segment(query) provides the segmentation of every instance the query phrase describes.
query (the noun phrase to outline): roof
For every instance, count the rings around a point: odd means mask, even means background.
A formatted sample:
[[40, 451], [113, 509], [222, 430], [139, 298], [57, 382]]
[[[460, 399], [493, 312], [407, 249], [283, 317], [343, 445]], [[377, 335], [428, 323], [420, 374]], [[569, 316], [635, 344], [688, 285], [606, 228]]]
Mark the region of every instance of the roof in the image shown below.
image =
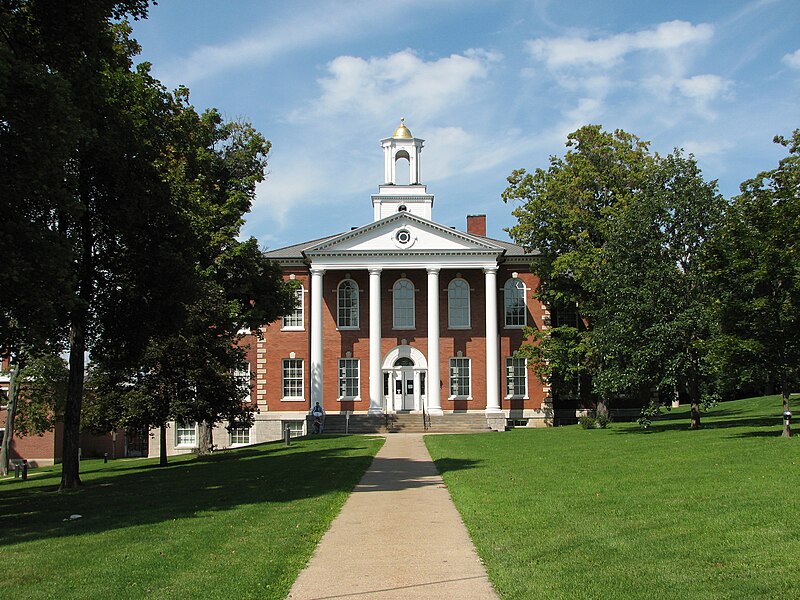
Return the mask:
[[[304, 250], [324, 243], [351, 232], [347, 231], [320, 238], [311, 240], [265, 252], [265, 257], [274, 260], [305, 260]], [[486, 240], [491, 243], [503, 248], [505, 250], [503, 257], [508, 258], [529, 257], [541, 255], [538, 251], [528, 253], [524, 248], [509, 241], [499, 240], [485, 236], [474, 236]]]

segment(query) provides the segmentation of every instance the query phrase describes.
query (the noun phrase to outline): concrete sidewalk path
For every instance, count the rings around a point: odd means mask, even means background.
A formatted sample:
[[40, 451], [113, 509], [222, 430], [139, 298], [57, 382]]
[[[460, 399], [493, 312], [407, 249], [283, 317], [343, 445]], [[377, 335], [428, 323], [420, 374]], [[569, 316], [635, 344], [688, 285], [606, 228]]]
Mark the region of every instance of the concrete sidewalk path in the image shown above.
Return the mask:
[[287, 597], [293, 600], [356, 598], [376, 598], [380, 599], [419, 598], [497, 599], [464, 525], [431, 459], [420, 434], [390, 434], [368, 470], [317, 547], [308, 565], [300, 574]]

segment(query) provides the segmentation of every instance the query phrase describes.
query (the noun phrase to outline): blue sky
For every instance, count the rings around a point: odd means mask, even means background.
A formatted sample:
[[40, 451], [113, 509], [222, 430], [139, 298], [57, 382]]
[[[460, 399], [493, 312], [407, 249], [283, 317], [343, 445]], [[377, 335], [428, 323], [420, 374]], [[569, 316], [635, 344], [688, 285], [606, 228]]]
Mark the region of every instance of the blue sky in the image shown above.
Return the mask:
[[607, 130], [621, 128], [651, 142], [653, 149], [664, 154], [677, 146], [695, 154], [706, 178], [717, 180], [725, 197], [736, 195], [740, 182], [774, 166], [786, 151], [772, 143], [773, 136], [800, 128], [800, 3], [796, 0], [713, 1], [545, 0], [262, 1], [164, 0], [133, 28], [155, 75], [167, 86], [188, 85], [196, 108], [217, 107], [227, 119], [249, 119], [272, 143], [268, 172], [243, 232], [271, 249], [344, 231], [372, 220], [371, 195], [384, 178], [380, 139], [391, 135], [402, 115], [413, 134], [427, 141], [422, 156], [423, 182], [435, 196], [434, 221], [464, 229], [466, 214], [487, 213], [489, 236], [506, 239], [504, 228], [513, 225], [512, 208], [499, 198], [512, 169], [546, 167], [549, 155], [563, 155], [566, 134], [587, 123], [601, 124]]

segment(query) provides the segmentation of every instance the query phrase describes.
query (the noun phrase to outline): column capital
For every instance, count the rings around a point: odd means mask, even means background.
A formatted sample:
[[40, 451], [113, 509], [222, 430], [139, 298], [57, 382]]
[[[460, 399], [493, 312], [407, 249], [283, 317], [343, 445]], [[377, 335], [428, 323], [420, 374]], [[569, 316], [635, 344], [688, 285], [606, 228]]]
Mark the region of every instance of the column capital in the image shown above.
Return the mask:
[[325, 271], [325, 269], [324, 268], [314, 267], [313, 266], [309, 268], [309, 270], [312, 276], [315, 275], [320, 275], [318, 276], [324, 275]]
[[428, 274], [437, 274], [441, 271], [441, 267], [439, 266], [434, 266], [430, 267], [426, 267], [426, 270]]
[[370, 267], [366, 270], [368, 270], [369, 274], [376, 274], [380, 275], [382, 271], [382, 267]]
[[483, 272], [486, 274], [496, 274], [498, 270], [499, 267], [495, 265], [496, 266], [483, 267]]

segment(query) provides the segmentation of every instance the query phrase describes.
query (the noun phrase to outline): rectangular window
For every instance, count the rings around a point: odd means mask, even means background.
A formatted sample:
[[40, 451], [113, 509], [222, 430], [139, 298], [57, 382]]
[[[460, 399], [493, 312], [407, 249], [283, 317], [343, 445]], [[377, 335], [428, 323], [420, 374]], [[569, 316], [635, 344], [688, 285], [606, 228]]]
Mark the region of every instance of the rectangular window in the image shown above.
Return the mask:
[[282, 370], [282, 391], [283, 399], [292, 399], [294, 400], [303, 399], [303, 359], [283, 359]]
[[230, 430], [230, 445], [237, 445], [250, 444], [250, 428], [242, 427], [232, 427]]
[[282, 433], [288, 427], [290, 431], [290, 437], [294, 438], [304, 436], [304, 421], [300, 420], [287, 420], [282, 422]]
[[508, 357], [506, 360], [506, 389], [507, 397], [527, 397], [527, 360], [523, 358], [518, 358]]
[[450, 358], [450, 393], [451, 397], [469, 397], [471, 392], [470, 387], [470, 358]]
[[344, 359], [339, 359], [339, 394], [340, 398], [354, 398], [359, 396], [359, 359], [346, 358]]
[[303, 308], [304, 296], [304, 290], [302, 285], [295, 290], [296, 298], [296, 307], [293, 313], [282, 318], [282, 329], [289, 330], [302, 330], [304, 327]]
[[176, 446], [196, 447], [197, 443], [197, 426], [196, 422], [185, 423], [183, 422], [176, 422]]
[[250, 362], [245, 361], [240, 363], [234, 371], [234, 376], [237, 382], [237, 387], [241, 390], [242, 396], [242, 401], [245, 402], [249, 401], [251, 396], [251, 381]]

